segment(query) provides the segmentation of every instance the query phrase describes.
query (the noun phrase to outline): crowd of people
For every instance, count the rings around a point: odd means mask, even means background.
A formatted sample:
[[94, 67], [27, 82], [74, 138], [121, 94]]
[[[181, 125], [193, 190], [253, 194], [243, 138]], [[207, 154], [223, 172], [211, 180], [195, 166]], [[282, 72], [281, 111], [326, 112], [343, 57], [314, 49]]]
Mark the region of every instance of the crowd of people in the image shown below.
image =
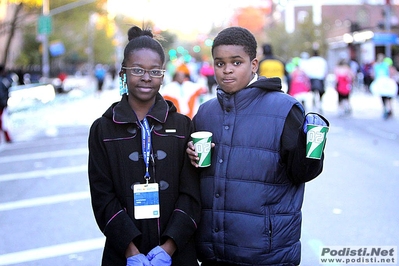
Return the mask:
[[[322, 102], [323, 104], [323, 97], [327, 89], [329, 75], [332, 75], [337, 95], [338, 112], [339, 116], [347, 116], [351, 114], [353, 110], [350, 102], [350, 95], [356, 89], [364, 88], [365, 91], [370, 92], [371, 83], [376, 79], [374, 68], [377, 62], [360, 65], [356, 60], [342, 58], [337, 61], [336, 66], [330, 69], [325, 58], [320, 55], [318, 50], [314, 50], [311, 55], [304, 51], [299, 57], [295, 57], [286, 62], [278, 56], [274, 54], [272, 45], [268, 43], [262, 45], [262, 50], [263, 54], [259, 61], [258, 75], [268, 77], [277, 77], [281, 79], [283, 84], [286, 84], [286, 92], [298, 100], [303, 106], [305, 110], [323, 113]], [[215, 96], [215, 92], [217, 85], [214, 74], [213, 66], [208, 61], [189, 63], [180, 61], [172, 68], [167, 68], [165, 75], [171, 75], [170, 81], [166, 76], [161, 91], [162, 95], [175, 103], [179, 111], [187, 115], [192, 118], [199, 106], [204, 100]], [[392, 117], [393, 113], [392, 109], [391, 97], [384, 96], [382, 101], [384, 109], [384, 118]], [[396, 80], [397, 75], [391, 62], [389, 67], [390, 76]], [[179, 78], [179, 72], [183, 72], [185, 75], [184, 81]], [[385, 64], [389, 62], [385, 57]]]
[[287, 72], [285, 78], [288, 84], [288, 88], [287, 93], [294, 97], [303, 105], [306, 110], [314, 110], [322, 113], [322, 98], [326, 91], [327, 81], [328, 74], [332, 74], [334, 87], [337, 94], [338, 108], [338, 112], [339, 116], [349, 116], [352, 112], [352, 107], [350, 101], [350, 96], [356, 89], [361, 90], [367, 93], [371, 93], [375, 96], [381, 98], [381, 102], [383, 107], [383, 118], [387, 119], [393, 116], [393, 101], [398, 95], [399, 73], [393, 64], [392, 59], [388, 58], [382, 53], [378, 54], [375, 62], [360, 64], [353, 59], [340, 58], [332, 69], [328, 69], [327, 60], [320, 56], [315, 50], [311, 58], [307, 52], [303, 52], [300, 57], [294, 57], [285, 65]]

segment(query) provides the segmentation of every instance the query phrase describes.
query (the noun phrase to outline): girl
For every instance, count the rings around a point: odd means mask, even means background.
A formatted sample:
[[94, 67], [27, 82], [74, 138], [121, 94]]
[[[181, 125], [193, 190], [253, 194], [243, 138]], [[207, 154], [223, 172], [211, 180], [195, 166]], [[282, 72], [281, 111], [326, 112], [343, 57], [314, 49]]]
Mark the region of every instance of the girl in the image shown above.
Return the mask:
[[98, 226], [106, 237], [102, 265], [198, 265], [192, 237], [197, 227], [200, 212], [199, 179], [185, 152], [189, 137], [193, 130], [192, 122], [187, 116], [177, 113], [174, 105], [166, 100], [158, 93], [163, 80], [165, 57], [163, 48], [153, 37], [151, 31], [133, 27], [128, 31], [129, 41], [124, 51], [124, 58], [120, 74], [122, 95], [121, 101], [115, 103], [99, 118], [91, 126], [89, 140], [89, 178], [93, 210]]

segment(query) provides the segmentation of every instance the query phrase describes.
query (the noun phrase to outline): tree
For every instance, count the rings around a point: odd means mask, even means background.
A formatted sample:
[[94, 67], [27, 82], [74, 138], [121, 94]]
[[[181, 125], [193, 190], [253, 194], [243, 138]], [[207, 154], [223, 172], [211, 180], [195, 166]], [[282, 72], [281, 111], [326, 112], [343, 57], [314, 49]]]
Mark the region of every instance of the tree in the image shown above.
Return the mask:
[[[13, 11], [10, 22], [6, 22], [8, 21], [2, 23], [2, 28], [9, 29], [1, 33], [1, 34], [6, 36], [5, 46], [3, 51], [3, 55], [1, 56], [3, 65], [6, 65], [7, 60], [10, 49], [11, 43], [17, 29], [17, 28], [21, 27], [23, 22], [24, 22], [24, 18], [32, 12], [37, 12], [42, 4], [42, 0], [8, 0], [12, 7]], [[25, 10], [25, 13], [21, 12]]]
[[33, 26], [28, 26], [23, 29], [24, 42], [23, 43], [21, 52], [15, 63], [18, 66], [40, 66], [41, 62], [41, 55], [39, 52], [40, 47], [40, 43], [37, 42], [36, 37], [36, 30], [35, 25], [31, 25]]
[[325, 32], [322, 25], [317, 26], [313, 24], [312, 17], [311, 13], [302, 23], [298, 23], [296, 28], [294, 32], [290, 34], [285, 31], [285, 25], [282, 23], [274, 25], [266, 30], [267, 42], [271, 43], [275, 54], [280, 56], [283, 60], [288, 60], [293, 57], [298, 57], [303, 52], [307, 52], [311, 55], [315, 44], [317, 44], [320, 54], [323, 55], [327, 49], [325, 41]]
[[[71, 8], [52, 16], [52, 24], [53, 32], [48, 35], [49, 41], [60, 41], [64, 44], [68, 51], [66, 58], [70, 57], [77, 61], [87, 57], [86, 51], [87, 47], [88, 26], [89, 14], [94, 12], [106, 18], [106, 11], [102, 8], [107, 0], [93, 0], [91, 4], [87, 1], [80, 0], [81, 4], [78, 9], [72, 10]], [[12, 12], [10, 18], [1, 25], [4, 31], [0, 33], [6, 37], [6, 44], [1, 52], [2, 61], [5, 65], [7, 61], [12, 41], [15, 36], [16, 30], [21, 30], [24, 34], [23, 49], [20, 53], [20, 58], [16, 61], [23, 66], [37, 64], [37, 58], [40, 58], [41, 51], [37, 48], [39, 43], [32, 42], [32, 37], [36, 32], [36, 24], [31, 21], [37, 21], [42, 12], [43, 0], [8, 0], [8, 7]], [[69, 0], [50, 0], [50, 12], [59, 8], [65, 7], [72, 2]], [[107, 42], [102, 42], [106, 50]], [[111, 41], [109, 41], [108, 46], [112, 46]], [[33, 18], [28, 19], [29, 15]], [[103, 23], [109, 25], [110, 23]]]
[[[74, 1], [85, 3], [78, 8], [72, 9], [67, 8], [61, 12], [51, 12], [55, 10], [61, 10], [71, 4], [71, 0], [51, 0], [49, 8], [52, 20], [52, 32], [48, 35], [49, 45], [56, 43], [61, 43], [65, 48], [65, 53], [56, 55], [50, 55], [50, 74], [54, 76], [60, 71], [75, 72], [78, 66], [83, 66], [90, 61], [90, 51], [93, 51], [94, 63], [110, 64], [114, 64], [121, 58], [117, 58], [118, 53], [127, 42], [127, 30], [133, 25], [141, 26], [142, 22], [131, 18], [122, 16], [110, 17], [105, 8], [106, 0], [93, 0], [92, 2], [85, 0]], [[39, 16], [42, 12], [42, 0], [26, 0], [24, 1], [8, 0], [13, 10], [19, 8], [17, 15], [13, 16], [16, 25], [13, 30], [14, 33], [18, 28], [23, 34], [23, 45], [18, 59], [14, 62], [18, 68], [25, 68], [28, 66], [40, 66], [42, 57], [41, 52], [41, 45], [36, 34], [36, 22]], [[166, 49], [174, 44], [176, 36], [167, 32], [155, 32], [165, 39], [160, 41]], [[26, 18], [27, 14], [33, 15], [28, 24]], [[152, 22], [149, 22], [144, 26], [152, 28]], [[10, 34], [9, 37], [10, 43], [15, 34]], [[94, 19], [90, 25], [90, 18], [93, 14]], [[8, 49], [3, 53], [8, 54]], [[89, 70], [85, 68], [82, 70]]]
[[250, 7], [239, 8], [236, 12], [233, 18], [233, 25], [235, 25], [246, 28], [255, 34], [261, 32], [264, 28], [266, 20], [266, 14], [265, 14], [263, 9], [249, 6]]
[[[58, 75], [59, 72], [63, 71], [71, 74], [78, 70], [78, 67], [84, 65], [90, 61], [89, 58], [92, 50], [96, 62], [106, 64], [112, 62], [112, 35], [109, 31], [113, 22], [107, 19], [107, 15], [106, 11], [103, 7], [107, 0], [98, 0], [79, 6], [78, 8], [68, 9], [62, 12], [52, 15], [53, 30], [49, 37], [50, 46], [55, 43], [61, 43], [65, 48], [65, 53], [57, 55], [50, 55], [51, 67], [51, 75]], [[50, 12], [66, 6], [71, 3], [69, 0], [51, 0]], [[83, 68], [84, 71], [91, 69]]]

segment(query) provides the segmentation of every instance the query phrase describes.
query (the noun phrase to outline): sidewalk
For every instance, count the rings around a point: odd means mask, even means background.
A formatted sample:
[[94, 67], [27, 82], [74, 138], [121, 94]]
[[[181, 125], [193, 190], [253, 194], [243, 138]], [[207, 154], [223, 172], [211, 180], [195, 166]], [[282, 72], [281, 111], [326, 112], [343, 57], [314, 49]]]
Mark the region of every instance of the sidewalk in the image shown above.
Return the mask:
[[68, 95], [64, 95], [54, 101], [41, 106], [37, 108], [31, 108], [26, 110], [13, 113], [9, 116], [9, 128], [14, 142], [19, 142], [29, 140], [36, 136], [41, 135], [52, 137], [56, 137], [60, 128], [65, 127], [82, 126], [89, 127], [95, 119], [101, 116], [112, 103], [120, 100], [119, 89], [104, 89], [101, 95], [97, 95], [94, 90], [89, 91], [73, 90]]

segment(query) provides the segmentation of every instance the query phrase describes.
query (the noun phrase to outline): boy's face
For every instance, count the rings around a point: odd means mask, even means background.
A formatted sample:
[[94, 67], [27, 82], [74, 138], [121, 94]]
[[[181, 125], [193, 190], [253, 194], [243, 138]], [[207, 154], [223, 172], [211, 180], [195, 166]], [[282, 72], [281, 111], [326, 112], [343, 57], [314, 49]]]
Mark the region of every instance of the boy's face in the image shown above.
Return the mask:
[[227, 93], [231, 94], [236, 92], [242, 89], [247, 86], [249, 82], [253, 79], [254, 75], [257, 71], [258, 67], [258, 61], [256, 58], [251, 61], [249, 56], [244, 50], [244, 46], [232, 45], [221, 45], [214, 48], [213, 52], [215, 75], [216, 80], [221, 89]]

